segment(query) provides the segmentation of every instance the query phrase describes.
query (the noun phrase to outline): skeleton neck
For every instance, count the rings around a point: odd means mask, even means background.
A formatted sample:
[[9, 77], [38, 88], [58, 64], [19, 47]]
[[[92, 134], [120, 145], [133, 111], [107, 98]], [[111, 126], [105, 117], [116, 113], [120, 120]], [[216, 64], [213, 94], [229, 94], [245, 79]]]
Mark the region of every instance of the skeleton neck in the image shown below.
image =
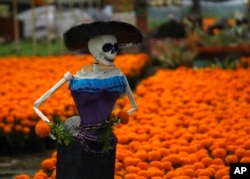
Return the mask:
[[99, 63], [95, 61], [93, 65], [93, 71], [94, 73], [98, 73], [99, 71], [99, 66], [98, 68], [99, 64]]
[[100, 64], [95, 64], [96, 63], [86, 66], [76, 73], [75, 78], [93, 77], [94, 78], [96, 77], [100, 78], [112, 77], [110, 76], [120, 75], [121, 73], [121, 71], [117, 68], [114, 66], [108, 66]]
[[94, 61], [92, 69], [94, 73], [97, 73], [111, 70], [115, 68], [116, 68], [115, 65], [110, 66], [99, 63], [99, 61], [95, 59], [95, 61]]

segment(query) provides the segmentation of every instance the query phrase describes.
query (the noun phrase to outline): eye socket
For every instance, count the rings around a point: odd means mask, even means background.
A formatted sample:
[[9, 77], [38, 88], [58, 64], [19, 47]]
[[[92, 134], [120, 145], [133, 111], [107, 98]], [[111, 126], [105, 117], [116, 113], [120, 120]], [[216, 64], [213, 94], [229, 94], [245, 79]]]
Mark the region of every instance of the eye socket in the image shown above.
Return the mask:
[[102, 47], [103, 52], [108, 52], [112, 50], [114, 50], [116, 53], [118, 50], [118, 44], [117, 43], [113, 44], [109, 43], [105, 43]]

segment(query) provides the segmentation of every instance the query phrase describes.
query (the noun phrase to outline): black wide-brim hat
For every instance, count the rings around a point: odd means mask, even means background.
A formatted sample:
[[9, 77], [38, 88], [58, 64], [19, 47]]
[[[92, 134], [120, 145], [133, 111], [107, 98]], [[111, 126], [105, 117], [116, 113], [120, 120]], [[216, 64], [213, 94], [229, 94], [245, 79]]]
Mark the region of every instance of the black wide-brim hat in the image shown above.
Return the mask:
[[65, 45], [69, 50], [74, 50], [72, 51], [86, 49], [88, 48], [88, 42], [92, 37], [100, 35], [112, 35], [116, 36], [119, 45], [132, 44], [138, 44], [142, 42], [143, 38], [143, 37], [140, 31], [134, 26], [128, 23], [117, 21], [106, 21], [108, 22], [100, 21], [94, 21], [96, 22], [82, 24], [74, 26], [68, 30], [63, 34]]

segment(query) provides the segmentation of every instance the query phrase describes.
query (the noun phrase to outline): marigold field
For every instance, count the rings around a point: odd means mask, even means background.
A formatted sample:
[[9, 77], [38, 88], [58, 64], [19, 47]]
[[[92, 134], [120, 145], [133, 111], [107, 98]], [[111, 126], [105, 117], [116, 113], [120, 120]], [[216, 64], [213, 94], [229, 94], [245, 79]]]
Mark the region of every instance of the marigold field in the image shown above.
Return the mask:
[[[36, 100], [62, 78], [64, 74], [68, 71], [74, 74], [83, 67], [93, 62], [93, 57], [90, 55], [66, 55], [62, 56], [40, 57], [5, 57], [7, 58], [0, 57], [0, 64], [1, 68], [0, 73], [0, 83], [2, 84], [0, 90], [0, 145], [1, 143], [0, 153], [18, 150], [26, 150], [30, 148], [34, 151], [38, 140], [34, 130], [34, 128], [38, 120], [38, 116], [33, 112], [33, 105]], [[61, 121], [77, 113], [75, 108], [74, 103], [66, 84], [65, 84], [50, 98], [40, 107], [43, 113], [50, 119], [60, 116]], [[148, 62], [149, 58], [146, 54], [124, 54], [117, 56], [115, 63], [129, 79], [135, 79], [139, 76], [144, 65]]]
[[[229, 179], [229, 164], [233, 162], [250, 162], [250, 68], [244, 68], [238, 67], [234, 70], [230, 70], [218, 68], [209, 68], [197, 69], [181, 67], [174, 70], [163, 69], [159, 68], [155, 74], [142, 80], [135, 88], [134, 93], [139, 109], [130, 117], [130, 121], [125, 125], [117, 125], [114, 130], [118, 138], [115, 174], [115, 179], [192, 179], [196, 178], [203, 179]], [[73, 74], [79, 67], [78, 57], [66, 56], [60, 57], [25, 59], [4, 59], [0, 61], [1, 65], [5, 67], [1, 74], [1, 81], [4, 89], [1, 89], [1, 128], [5, 136], [16, 130], [16, 126], [21, 126], [20, 133], [27, 134], [23, 131], [25, 127], [31, 128], [38, 121], [32, 110], [32, 103], [53, 84], [60, 79], [65, 71], [70, 70]], [[75, 113], [73, 101], [69, 100], [70, 96], [65, 87], [54, 94], [53, 99], [46, 101], [41, 109], [50, 117], [55, 113], [63, 119]], [[17, 175], [15, 179], [55, 179], [56, 173], [56, 151], [41, 162], [41, 167], [33, 177], [23, 174]], [[148, 58], [143, 54], [128, 56], [137, 59], [130, 67], [129, 60], [119, 66], [124, 71], [128, 70], [127, 76], [131, 74], [130, 69], [138, 65], [134, 71], [139, 73]], [[129, 109], [128, 100], [125, 96], [117, 101], [116, 109]], [[81, 66], [88, 61], [79, 59]], [[249, 62], [248, 58], [242, 59]]]

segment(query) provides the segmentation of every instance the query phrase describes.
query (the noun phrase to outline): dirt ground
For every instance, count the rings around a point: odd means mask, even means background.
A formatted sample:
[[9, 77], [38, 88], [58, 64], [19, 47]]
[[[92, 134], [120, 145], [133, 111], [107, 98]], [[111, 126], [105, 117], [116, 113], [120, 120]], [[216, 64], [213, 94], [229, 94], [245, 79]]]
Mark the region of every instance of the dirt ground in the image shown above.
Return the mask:
[[0, 179], [14, 179], [16, 175], [21, 174], [26, 174], [32, 176], [33, 176], [35, 172], [41, 168], [41, 165], [40, 167], [42, 160], [43, 160], [51, 156], [52, 152], [56, 150], [45, 150], [47, 151], [35, 153], [22, 155], [10, 156], [0, 156]]

